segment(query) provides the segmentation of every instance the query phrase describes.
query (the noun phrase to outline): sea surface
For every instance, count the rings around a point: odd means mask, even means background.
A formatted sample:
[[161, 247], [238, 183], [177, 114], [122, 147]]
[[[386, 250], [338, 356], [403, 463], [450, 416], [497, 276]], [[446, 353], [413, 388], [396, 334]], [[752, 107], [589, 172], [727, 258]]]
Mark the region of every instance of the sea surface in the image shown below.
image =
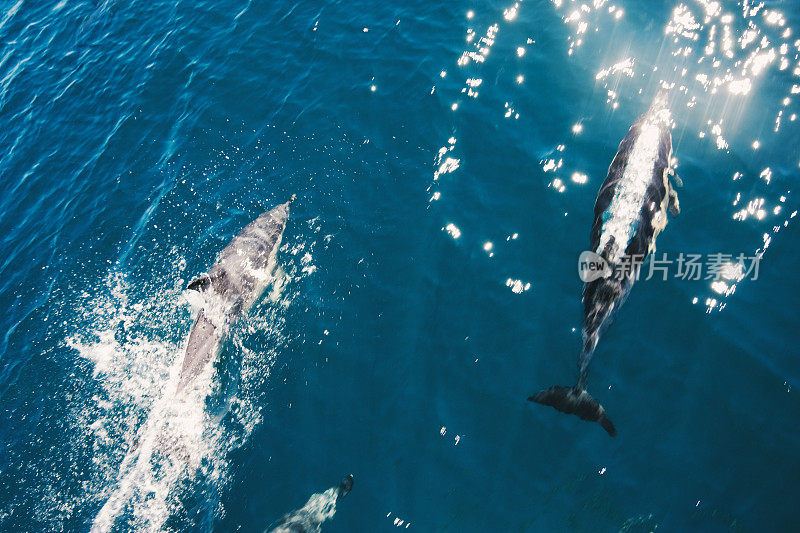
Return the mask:
[[[0, 13], [0, 531], [171, 530], [263, 531], [301, 516], [311, 532], [449, 531], [797, 531], [800, 526], [800, 319], [800, 261], [797, 212], [800, 194], [800, 1], [464, 0], [446, 1], [168, 1], [1, 0]], [[618, 427], [615, 439], [595, 425], [525, 400], [541, 388], [574, 383], [583, 315], [577, 256], [588, 247], [594, 200], [620, 141], [662, 85], [669, 88], [680, 211], [658, 238], [657, 253], [758, 257], [758, 276], [729, 269], [724, 279], [640, 279], [599, 345], [587, 386]], [[247, 222], [297, 194], [277, 259], [287, 279], [239, 322], [194, 396], [177, 401], [172, 394], [194, 312], [183, 291]], [[130, 455], [148, 435], [161, 443], [160, 460], [142, 462], [126, 477]], [[335, 489], [344, 475], [354, 474], [353, 492], [336, 502]]]

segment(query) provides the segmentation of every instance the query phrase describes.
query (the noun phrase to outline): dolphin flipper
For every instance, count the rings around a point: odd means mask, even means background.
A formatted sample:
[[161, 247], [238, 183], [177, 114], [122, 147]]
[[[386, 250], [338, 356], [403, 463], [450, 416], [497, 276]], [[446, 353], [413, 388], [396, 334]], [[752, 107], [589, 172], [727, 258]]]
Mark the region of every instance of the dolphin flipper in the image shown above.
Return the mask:
[[574, 414], [583, 420], [598, 422], [607, 432], [612, 437], [616, 435], [616, 431], [612, 422], [606, 415], [603, 407], [584, 389], [576, 385], [572, 387], [555, 386], [540, 392], [527, 400], [553, 407], [559, 411], [569, 414]]
[[678, 187], [683, 187], [683, 183], [682, 180], [675, 171], [674, 168], [670, 167], [668, 171], [669, 174], [673, 179], [674, 184]]
[[670, 187], [668, 192], [669, 196], [669, 207], [670, 211], [673, 216], [677, 216], [680, 212], [680, 207], [677, 192], [673, 187]]

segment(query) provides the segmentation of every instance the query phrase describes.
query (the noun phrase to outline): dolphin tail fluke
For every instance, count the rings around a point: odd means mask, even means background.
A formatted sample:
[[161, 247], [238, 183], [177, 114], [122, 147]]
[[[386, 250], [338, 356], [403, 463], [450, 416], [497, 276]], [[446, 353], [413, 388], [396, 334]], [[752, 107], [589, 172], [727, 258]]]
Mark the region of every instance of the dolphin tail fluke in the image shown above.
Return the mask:
[[555, 386], [540, 392], [527, 400], [553, 407], [561, 412], [576, 415], [583, 420], [598, 422], [607, 432], [612, 437], [617, 434], [613, 424], [606, 414], [604, 408], [582, 387], [577, 385], [572, 387]]

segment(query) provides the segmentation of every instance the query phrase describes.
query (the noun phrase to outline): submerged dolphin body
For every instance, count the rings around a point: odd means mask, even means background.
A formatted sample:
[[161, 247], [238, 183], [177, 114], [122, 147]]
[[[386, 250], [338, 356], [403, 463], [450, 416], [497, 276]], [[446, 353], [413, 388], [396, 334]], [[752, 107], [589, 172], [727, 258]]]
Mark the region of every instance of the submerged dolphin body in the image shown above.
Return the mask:
[[177, 392], [181, 392], [201, 372], [208, 362], [215, 358], [233, 322], [248, 311], [272, 280], [276, 255], [288, 217], [290, 201], [280, 205], [261, 215], [242, 230], [222, 252], [219, 259], [208, 272], [189, 283], [188, 289], [198, 291], [203, 297], [203, 305], [190, 332], [179, 378]]
[[583, 293], [584, 315], [583, 332], [583, 346], [579, 361], [579, 375], [577, 383], [571, 387], [556, 386], [542, 391], [527, 399], [538, 403], [551, 406], [562, 412], [576, 415], [584, 420], [596, 421], [613, 437], [617, 432], [602, 406], [585, 389], [589, 365], [601, 335], [610, 323], [632, 288], [642, 261], [655, 247], [656, 236], [667, 224], [667, 208], [675, 215], [679, 212], [678, 197], [668, 177], [673, 174], [670, 165], [672, 143], [670, 129], [672, 120], [668, 106], [666, 91], [661, 90], [648, 111], [636, 120], [621, 143], [596, 199], [594, 221], [591, 233], [591, 251], [602, 257], [610, 269], [611, 275], [585, 283]]
[[265, 530], [270, 533], [320, 533], [322, 523], [333, 518], [338, 500], [346, 496], [353, 487], [354, 477], [350, 474], [342, 479], [338, 486], [332, 487], [321, 493], [316, 493], [311, 496], [304, 506], [285, 515], [275, 523]]

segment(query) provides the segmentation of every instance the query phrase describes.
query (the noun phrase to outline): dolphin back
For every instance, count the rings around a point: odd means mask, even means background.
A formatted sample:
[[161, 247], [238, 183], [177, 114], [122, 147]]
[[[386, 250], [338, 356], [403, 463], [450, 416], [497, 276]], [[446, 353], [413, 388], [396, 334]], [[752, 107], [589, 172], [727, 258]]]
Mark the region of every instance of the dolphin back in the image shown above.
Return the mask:
[[178, 382], [177, 392], [182, 391], [194, 377], [200, 373], [205, 366], [218, 352], [224, 334], [201, 310], [190, 332]]

